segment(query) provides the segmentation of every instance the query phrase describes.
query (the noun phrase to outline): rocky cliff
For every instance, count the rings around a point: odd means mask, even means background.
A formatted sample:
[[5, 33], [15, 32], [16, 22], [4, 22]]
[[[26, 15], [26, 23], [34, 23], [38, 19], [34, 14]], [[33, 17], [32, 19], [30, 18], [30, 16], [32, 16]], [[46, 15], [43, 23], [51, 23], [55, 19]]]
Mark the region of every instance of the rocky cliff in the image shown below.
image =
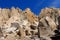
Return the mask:
[[59, 25], [59, 19], [58, 19], [60, 15], [60, 10], [59, 12], [60, 9], [54, 8], [48, 8], [42, 9], [40, 14], [38, 15], [40, 16], [35, 15], [29, 8], [26, 8], [26, 9], [22, 11], [21, 9], [12, 7], [11, 9], [5, 8], [1, 9], [3, 8], [0, 8], [0, 40], [41, 40], [39, 39], [44, 40], [44, 39], [47, 40], [52, 40], [50, 37], [54, 36], [56, 33], [54, 31], [59, 29], [57, 29]]

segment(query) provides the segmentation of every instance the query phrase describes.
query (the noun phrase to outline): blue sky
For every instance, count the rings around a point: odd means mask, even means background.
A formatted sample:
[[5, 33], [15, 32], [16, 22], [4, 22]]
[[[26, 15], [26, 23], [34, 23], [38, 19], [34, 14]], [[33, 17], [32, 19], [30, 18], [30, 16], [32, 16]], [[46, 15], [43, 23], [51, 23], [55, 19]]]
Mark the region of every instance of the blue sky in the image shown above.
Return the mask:
[[27, 8], [30, 8], [32, 11], [33, 12], [37, 15], [39, 14], [42, 8], [49, 7], [53, 7], [60, 8], [60, 0], [0, 0], [0, 7], [3, 8], [7, 8], [5, 7], [9, 8], [13, 7], [11, 6], [18, 7], [23, 10]]

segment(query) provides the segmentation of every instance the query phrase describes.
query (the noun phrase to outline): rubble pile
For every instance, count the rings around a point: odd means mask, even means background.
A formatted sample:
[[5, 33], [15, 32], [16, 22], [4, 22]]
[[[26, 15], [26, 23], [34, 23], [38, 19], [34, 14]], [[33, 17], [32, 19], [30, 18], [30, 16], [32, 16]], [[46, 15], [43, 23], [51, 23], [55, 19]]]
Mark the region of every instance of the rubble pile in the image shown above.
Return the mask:
[[22, 11], [21, 9], [12, 7], [11, 9], [5, 8], [0, 8], [0, 40], [41, 40], [39, 39], [44, 40], [52, 40], [51, 37], [53, 37], [56, 33], [54, 31], [59, 29], [57, 29], [59, 26], [59, 19], [58, 18], [60, 14], [60, 10], [59, 12], [60, 9], [54, 8], [48, 8], [42, 9], [40, 14], [39, 15], [39, 16], [36, 15], [28, 8]]

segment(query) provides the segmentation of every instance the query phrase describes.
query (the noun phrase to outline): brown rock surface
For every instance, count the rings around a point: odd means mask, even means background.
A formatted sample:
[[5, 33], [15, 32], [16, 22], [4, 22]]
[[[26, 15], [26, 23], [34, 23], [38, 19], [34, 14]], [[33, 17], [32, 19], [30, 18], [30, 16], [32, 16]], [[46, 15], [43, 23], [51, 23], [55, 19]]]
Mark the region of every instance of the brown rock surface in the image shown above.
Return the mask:
[[31, 11], [28, 7], [26, 10], [25, 8], [25, 14], [27, 17], [27, 18], [31, 23], [38, 22], [38, 18], [37, 20], [38, 17], [32, 12]]
[[38, 38], [39, 35], [42, 40], [44, 39], [48, 40], [52, 40], [51, 39], [50, 37], [51, 37], [56, 34], [55, 33], [54, 31], [57, 30], [58, 24], [59, 26], [58, 19], [59, 15], [60, 17], [60, 13], [59, 9], [55, 8], [48, 8], [42, 9], [42, 10], [39, 16], [36, 15], [28, 8], [23, 11], [21, 9], [12, 7], [13, 8], [9, 9], [3, 8], [4, 9], [0, 8], [0, 29], [1, 27], [0, 34], [0, 39], [9, 40], [36, 40], [34, 39], [39, 40], [39, 36]]
[[[59, 13], [60, 15], [59, 11], [60, 13], [59, 9], [55, 8], [44, 8], [46, 9], [42, 9], [40, 14], [39, 17], [39, 25], [40, 29], [39, 27], [40, 34], [39, 35], [44, 38], [47, 37], [48, 38], [54, 35], [55, 35], [55, 32], [53, 31], [57, 30], [59, 24], [58, 21], [59, 23], [58, 19], [59, 21], [58, 17], [60, 16]], [[47, 35], [46, 36], [46, 34], [47, 34]], [[44, 35], [45, 35], [45, 36], [44, 37]], [[50, 39], [50, 40], [51, 40], [52, 39]], [[48, 39], [48, 40], [49, 40], [49, 39]]]

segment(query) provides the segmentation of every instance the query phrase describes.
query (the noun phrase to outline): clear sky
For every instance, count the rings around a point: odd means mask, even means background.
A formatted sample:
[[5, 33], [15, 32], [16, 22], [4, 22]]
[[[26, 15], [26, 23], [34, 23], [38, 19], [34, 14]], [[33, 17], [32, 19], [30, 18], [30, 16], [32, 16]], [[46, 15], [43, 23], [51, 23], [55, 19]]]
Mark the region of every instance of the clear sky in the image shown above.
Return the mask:
[[33, 12], [38, 15], [40, 12], [42, 8], [49, 7], [55, 7], [60, 8], [60, 0], [0, 0], [0, 7], [3, 8], [7, 8], [5, 7], [9, 8], [13, 7], [11, 6], [18, 7], [23, 10], [27, 8], [30, 8], [32, 11]]

